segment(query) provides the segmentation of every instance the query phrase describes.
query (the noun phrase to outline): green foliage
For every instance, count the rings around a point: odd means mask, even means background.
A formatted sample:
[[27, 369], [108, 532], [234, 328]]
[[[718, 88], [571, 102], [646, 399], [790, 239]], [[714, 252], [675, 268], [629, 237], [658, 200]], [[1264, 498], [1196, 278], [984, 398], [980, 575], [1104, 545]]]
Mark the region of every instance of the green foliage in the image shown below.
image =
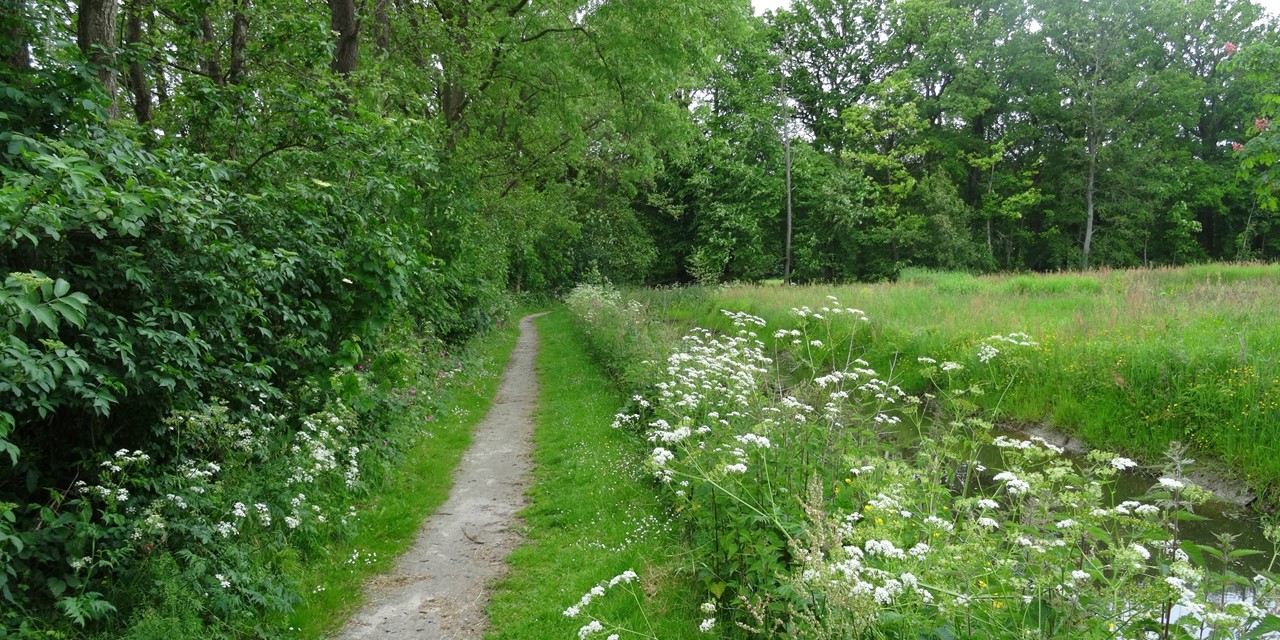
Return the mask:
[[[256, 633], [251, 613], [288, 611], [299, 599], [291, 564], [346, 531], [343, 509], [361, 495], [360, 460], [407, 404], [407, 381], [419, 379], [378, 336], [392, 319], [456, 343], [494, 324], [509, 310], [495, 256], [485, 253], [486, 232], [443, 196], [445, 179], [420, 123], [361, 114], [334, 119], [332, 95], [321, 91], [302, 107], [324, 117], [298, 141], [238, 161], [243, 150], [221, 149], [198, 134], [175, 140], [152, 139], [96, 110], [61, 114], [65, 121], [24, 120], [28, 127], [0, 133], [0, 269], [7, 274], [0, 297], [6, 340], [0, 352], [0, 449], [6, 461], [0, 474], [0, 499], [6, 505], [0, 527], [0, 596], [6, 604], [0, 626], [34, 632], [104, 634], [134, 619], [144, 629], [221, 627], [227, 637]], [[380, 371], [373, 390], [351, 377], [332, 377], [334, 367]], [[213, 594], [194, 609], [172, 603], [174, 590]], [[53, 55], [37, 73], [66, 80], [55, 72], [66, 60]], [[305, 147], [313, 134], [343, 153]], [[5, 109], [39, 109], [50, 105], [9, 101]], [[228, 126], [215, 112], [201, 127]], [[370, 153], [371, 161], [349, 156], [356, 147]], [[192, 147], [232, 156], [218, 161]], [[88, 88], [83, 103], [102, 98]]]
[[[801, 1], [759, 20], [741, 0], [416, 4], [229, 0], [78, 3], [17, 0], [0, 13], [0, 152], [0, 451], [0, 589], [7, 623], [30, 633], [109, 633], [112, 621], [138, 618], [120, 604], [176, 574], [188, 585], [212, 586], [210, 566], [245, 590], [174, 621], [173, 630], [292, 604], [293, 587], [271, 573], [324, 543], [317, 537], [273, 560], [246, 547], [215, 560], [194, 524], [146, 551], [121, 522], [131, 515], [85, 487], [181, 493], [182, 464], [247, 460], [224, 432], [242, 420], [278, 454], [321, 415], [372, 427], [397, 416], [411, 364], [378, 338], [394, 322], [399, 339], [422, 334], [454, 346], [502, 321], [510, 310], [507, 289], [537, 296], [565, 291], [578, 282], [756, 281], [783, 275], [783, 246], [792, 245], [791, 277], [802, 282], [889, 280], [914, 267], [948, 271], [931, 280], [932, 296], [992, 295], [1003, 286], [1045, 303], [1101, 296], [1087, 281], [997, 284], [952, 273], [1059, 269], [1090, 256], [1096, 265], [1145, 265], [1277, 256], [1280, 228], [1266, 210], [1275, 129], [1258, 120], [1274, 116], [1276, 28], [1250, 3], [1122, 2], [1096, 9], [1065, 0]], [[136, 477], [110, 479], [101, 465], [120, 451], [152, 457]], [[655, 348], [629, 342], [595, 347], [656, 362]], [[178, 611], [182, 599], [158, 597], [137, 606]], [[207, 515], [227, 502], [189, 497]], [[279, 482], [283, 471], [267, 463], [259, 477]], [[382, 371], [373, 383], [352, 371], [360, 366]], [[228, 634], [260, 633], [237, 618]], [[1169, 296], [1195, 285], [1169, 278]], [[279, 424], [253, 416], [270, 404]], [[169, 430], [178, 415], [191, 421], [186, 432]], [[69, 563], [97, 558], [84, 576]]]
[[[1249, 181], [1239, 178], [1227, 144], [1246, 137], [1258, 113], [1255, 101], [1276, 83], [1275, 65], [1263, 62], [1276, 43], [1276, 27], [1251, 3], [1118, 2], [1099, 7], [1066, 1], [993, 0], [882, 2], [803, 0], [765, 17], [777, 33], [774, 50], [786, 77], [785, 88], [813, 141], [807, 145], [820, 155], [857, 164], [870, 180], [870, 212], [845, 207], [858, 224], [845, 230], [821, 215], [813, 222], [834, 237], [826, 248], [797, 237], [803, 262], [830, 264], [859, 254], [858, 269], [801, 271], [801, 280], [886, 279], [906, 265], [973, 270], [1074, 268], [1084, 259], [1110, 266], [1147, 266], [1213, 259], [1274, 258], [1271, 217], [1254, 214]], [[803, 227], [814, 212], [799, 208], [796, 223]]]
[[[1073, 461], [1044, 439], [1005, 436], [977, 414], [983, 405], [996, 412], [1052, 358], [1050, 349], [1023, 333], [995, 334], [932, 356], [893, 359], [894, 378], [882, 378], [859, 353], [873, 357], [887, 329], [829, 295], [825, 301], [771, 312], [786, 319], [773, 324], [745, 312], [716, 312], [722, 334], [696, 327], [670, 346], [671, 356], [613, 423], [649, 441], [652, 479], [684, 524], [706, 596], [704, 629], [723, 625], [728, 635], [802, 638], [903, 637], [1023, 638], [1032, 629], [1046, 636], [1140, 634], [1160, 638], [1199, 637], [1232, 638], [1241, 629], [1272, 622], [1267, 609], [1280, 594], [1273, 577], [1263, 571], [1252, 581], [1254, 602], [1226, 597], [1244, 579], [1238, 565], [1259, 552], [1239, 547], [1233, 534], [1223, 533], [1213, 543], [1189, 537], [1187, 529], [1210, 494], [1188, 478], [1187, 448], [1170, 442], [1158, 478], [1138, 495], [1122, 494], [1123, 473], [1140, 463], [1099, 449]], [[618, 308], [637, 314], [644, 306], [599, 291], [579, 290], [573, 296], [580, 324], [593, 341], [625, 340], [640, 333], [618, 320]], [[899, 385], [918, 375], [925, 393], [910, 395]], [[815, 288], [787, 288], [780, 291], [814, 301]]]
[[[1240, 176], [1253, 182], [1255, 200], [1264, 215], [1250, 216], [1238, 240], [1239, 259], [1246, 259], [1268, 254], [1270, 247], [1265, 239], [1267, 233], [1276, 226], [1275, 213], [1280, 210], [1280, 151], [1280, 127], [1272, 126], [1274, 120], [1280, 116], [1280, 96], [1266, 89], [1255, 97], [1255, 118], [1246, 133], [1251, 137], [1242, 145], [1237, 142], [1236, 147], [1240, 160]], [[1280, 49], [1274, 42], [1267, 45], [1249, 48], [1241, 56], [1237, 64], [1254, 82], [1266, 79], [1280, 56]], [[1254, 247], [1261, 238], [1261, 252]]]

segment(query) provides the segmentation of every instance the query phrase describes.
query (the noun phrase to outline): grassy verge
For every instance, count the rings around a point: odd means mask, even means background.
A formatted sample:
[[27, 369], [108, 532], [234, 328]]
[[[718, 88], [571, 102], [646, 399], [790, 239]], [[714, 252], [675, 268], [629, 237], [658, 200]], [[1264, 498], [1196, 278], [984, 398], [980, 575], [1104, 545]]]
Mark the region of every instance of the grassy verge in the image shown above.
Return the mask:
[[[966, 274], [911, 272], [895, 284], [790, 287], [738, 286], [712, 290], [634, 291], [658, 317], [686, 326], [728, 327], [720, 308], [746, 311], [765, 318], [773, 328], [790, 322], [791, 307], [820, 307], [828, 294], [867, 312], [872, 321], [855, 350], [879, 370], [907, 370], [899, 380], [904, 387], [920, 389], [925, 382], [901, 365], [922, 356], [973, 363], [978, 343], [989, 336], [1017, 331], [1029, 333], [1041, 344], [1022, 376], [1006, 396], [992, 395], [980, 402], [990, 405], [1000, 398], [1004, 418], [1034, 422], [1047, 421], [1099, 447], [1112, 448], [1155, 461], [1172, 440], [1183, 441], [1264, 493], [1280, 488], [1280, 435], [1273, 427], [1280, 418], [1280, 333], [1273, 318], [1280, 301], [1280, 266], [1255, 264], [1061, 274], [977, 277]], [[841, 345], [833, 345], [832, 353], [844, 354]]]
[[[586, 351], [584, 339], [564, 310], [539, 319], [542, 343], [538, 363], [541, 398], [535, 439], [536, 483], [530, 494], [532, 505], [522, 513], [529, 542], [511, 555], [512, 572], [498, 587], [488, 610], [493, 628], [487, 638], [571, 638], [592, 619], [604, 620], [606, 630], [616, 626], [634, 631], [644, 637], [675, 638], [696, 636], [699, 619], [696, 601], [677, 535], [653, 492], [651, 476], [643, 467], [644, 453], [634, 435], [610, 428], [614, 414], [626, 400]], [[612, 587], [572, 618], [562, 613], [601, 581], [608, 581], [628, 570], [636, 571], [639, 580]], [[626, 637], [638, 637], [613, 628]]]
[[386, 571], [394, 558], [409, 548], [422, 521], [446, 500], [452, 483], [452, 473], [471, 441], [473, 426], [483, 418], [492, 403], [501, 374], [518, 337], [518, 324], [513, 321], [475, 341], [460, 362], [471, 363], [443, 385], [443, 395], [447, 397], [447, 410], [438, 412], [439, 406], [419, 405], [397, 415], [388, 439], [410, 441], [403, 455], [396, 457], [383, 485], [373, 489], [367, 502], [362, 504], [351, 521], [353, 535], [326, 548], [325, 553], [297, 565], [298, 581], [303, 585], [304, 601], [277, 624], [298, 638], [321, 638], [339, 627], [363, 601], [361, 586], [368, 577]]
[[[864, 637], [924, 638], [1129, 637], [1235, 637], [1243, 629], [1280, 624], [1267, 607], [1278, 590], [1266, 575], [1252, 581], [1232, 563], [1256, 552], [1238, 548], [1236, 535], [1193, 537], [1186, 524], [1208, 495], [1185, 474], [1187, 459], [1178, 453], [1161, 465], [1159, 478], [1120, 477], [1139, 463], [1100, 449], [1074, 462], [1048, 442], [1004, 436], [976, 413], [972, 398], [996, 396], [1045, 354], [1030, 339], [1009, 335], [987, 338], [973, 354], [947, 361], [898, 359], [890, 380], [856, 360], [859, 350], [832, 349], [856, 330], [858, 348], [875, 328], [865, 314], [818, 298], [786, 320], [770, 324], [748, 313], [733, 313], [731, 331], [692, 331], [670, 348], [674, 350], [618, 422], [653, 444], [646, 467], [658, 479], [657, 491], [681, 523], [712, 618], [705, 623], [731, 637], [787, 637], [819, 640]], [[566, 299], [590, 340], [602, 353], [646, 353], [646, 309], [605, 286], [577, 287]], [[909, 395], [893, 384], [906, 368], [931, 381], [927, 397]], [[1227, 592], [1248, 582], [1258, 586], [1256, 607]], [[780, 348], [773, 350], [758, 338], [775, 335]], [[635, 344], [634, 349], [601, 349], [619, 342]], [[1124, 481], [1133, 491], [1120, 495]]]

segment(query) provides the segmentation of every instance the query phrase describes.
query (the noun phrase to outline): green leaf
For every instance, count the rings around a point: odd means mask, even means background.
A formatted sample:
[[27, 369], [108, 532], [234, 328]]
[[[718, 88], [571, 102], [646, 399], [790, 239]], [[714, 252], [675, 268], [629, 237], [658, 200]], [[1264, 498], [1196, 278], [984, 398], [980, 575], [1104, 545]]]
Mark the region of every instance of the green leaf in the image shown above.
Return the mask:
[[1112, 542], [1112, 538], [1108, 532], [1099, 527], [1090, 525], [1090, 526], [1085, 527], [1089, 534], [1093, 536], [1097, 540], [1109, 544]]
[[49, 589], [54, 596], [55, 597], [60, 597], [66, 590], [66, 582], [57, 577], [51, 577], [47, 579], [46, 583]]
[[1259, 550], [1249, 549], [1239, 549], [1229, 553], [1229, 558], [1234, 559], [1263, 554], [1263, 552]]
[[18, 461], [20, 451], [18, 447], [10, 442], [9, 441], [0, 439], [0, 451], [8, 455], [12, 464], [16, 465]]
[[1215, 559], [1220, 560], [1223, 558], [1222, 550], [1211, 545], [1199, 544], [1195, 544], [1194, 546], [1204, 553]]
[[1253, 640], [1262, 638], [1273, 633], [1280, 633], [1280, 617], [1273, 614], [1267, 616], [1256, 626], [1249, 630], [1241, 637], [1246, 640]]
[[45, 325], [50, 331], [57, 332], [57, 317], [49, 307], [45, 306], [35, 306], [30, 309], [31, 314], [40, 324]]

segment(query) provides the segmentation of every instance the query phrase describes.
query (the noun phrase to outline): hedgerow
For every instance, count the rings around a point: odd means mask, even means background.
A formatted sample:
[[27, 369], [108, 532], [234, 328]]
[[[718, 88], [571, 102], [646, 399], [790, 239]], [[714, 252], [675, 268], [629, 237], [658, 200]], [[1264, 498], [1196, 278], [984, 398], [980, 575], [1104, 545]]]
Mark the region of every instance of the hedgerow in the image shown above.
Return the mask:
[[349, 132], [345, 144], [381, 147], [386, 153], [355, 174], [348, 163], [309, 157], [266, 161], [249, 174], [241, 164], [211, 160], [175, 145], [143, 145], [134, 135], [89, 119], [56, 132], [14, 131], [0, 135], [0, 319], [6, 330], [0, 356], [0, 627], [17, 636], [84, 634], [133, 626], [144, 636], [204, 633], [233, 636], [270, 634], [255, 618], [264, 610], [286, 610], [300, 599], [287, 570], [342, 532], [351, 507], [365, 492], [364, 466], [385, 459], [384, 438], [392, 418], [408, 403], [435, 401], [422, 376], [456, 368], [438, 354], [504, 317], [509, 307], [501, 287], [466, 275], [485, 268], [481, 259], [456, 257], [468, 240], [464, 232], [435, 248], [425, 225], [447, 226], [455, 213], [418, 185], [437, 175], [412, 126], [372, 119]]

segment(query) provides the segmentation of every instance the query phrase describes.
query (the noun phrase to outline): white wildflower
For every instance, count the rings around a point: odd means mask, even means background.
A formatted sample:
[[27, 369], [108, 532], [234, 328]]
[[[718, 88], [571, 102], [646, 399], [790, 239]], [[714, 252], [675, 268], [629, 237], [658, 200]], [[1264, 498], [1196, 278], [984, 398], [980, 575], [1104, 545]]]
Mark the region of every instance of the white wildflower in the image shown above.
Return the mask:
[[1116, 457], [1110, 461], [1110, 465], [1116, 469], [1122, 471], [1139, 466], [1136, 462], [1128, 458], [1122, 457]]
[[597, 620], [593, 620], [579, 629], [578, 634], [580, 640], [585, 638], [604, 629], [602, 624]]

